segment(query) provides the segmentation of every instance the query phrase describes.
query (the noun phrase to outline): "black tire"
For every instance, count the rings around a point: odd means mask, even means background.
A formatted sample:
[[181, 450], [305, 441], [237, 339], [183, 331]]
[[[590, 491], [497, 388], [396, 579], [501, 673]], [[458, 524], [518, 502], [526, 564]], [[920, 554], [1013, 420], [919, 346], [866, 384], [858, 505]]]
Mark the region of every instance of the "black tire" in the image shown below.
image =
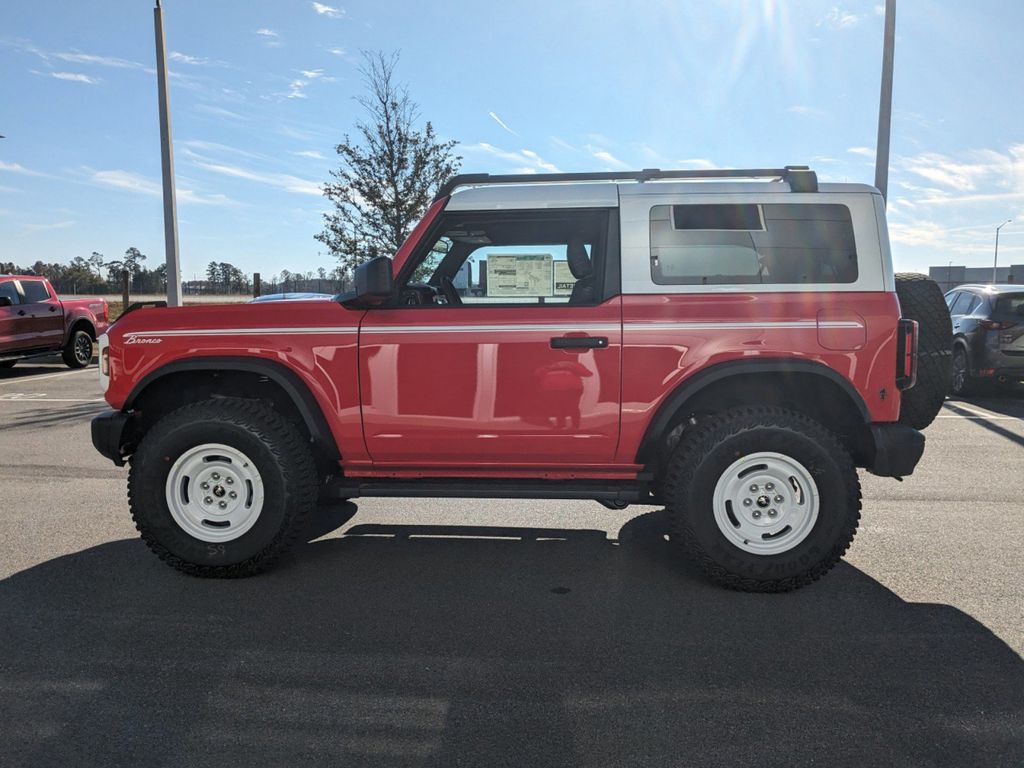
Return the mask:
[[919, 430], [929, 426], [941, 409], [952, 380], [952, 330], [949, 312], [939, 285], [921, 273], [897, 273], [894, 279], [903, 317], [917, 321], [919, 325], [917, 368], [918, 373], [916, 386], [902, 393], [899, 422]]
[[[311, 450], [298, 431], [272, 408], [255, 401], [233, 398], [225, 398], [189, 404], [163, 417], [148, 431], [130, 461], [128, 492], [131, 514], [144, 541], [161, 559], [182, 572], [201, 577], [230, 578], [250, 576], [268, 569], [303, 532], [316, 507], [318, 478]], [[263, 507], [251, 528], [234, 540], [213, 543], [191, 536], [173, 519], [165, 494], [168, 475], [178, 458], [194, 447], [209, 443], [220, 443], [245, 454], [260, 473], [264, 495]]]
[[[859, 478], [847, 450], [835, 435], [805, 415], [778, 407], [738, 407], [706, 420], [681, 440], [667, 463], [663, 488], [673, 532], [672, 536], [711, 580], [728, 588], [752, 592], [786, 592], [814, 581], [834, 567], [851, 544], [859, 524], [861, 501]], [[736, 459], [760, 452], [778, 453], [802, 465], [812, 476], [820, 497], [817, 518], [806, 536], [789, 550], [774, 554], [751, 553], [730, 541], [715, 520], [714, 499], [716, 485]]]
[[0, 362], [0, 369], [9, 369], [15, 366], [18, 361], [16, 360], [9, 360], [7, 361]]
[[85, 367], [91, 362], [93, 355], [93, 339], [87, 331], [77, 330], [72, 333], [62, 352], [62, 358], [67, 367], [76, 369]]

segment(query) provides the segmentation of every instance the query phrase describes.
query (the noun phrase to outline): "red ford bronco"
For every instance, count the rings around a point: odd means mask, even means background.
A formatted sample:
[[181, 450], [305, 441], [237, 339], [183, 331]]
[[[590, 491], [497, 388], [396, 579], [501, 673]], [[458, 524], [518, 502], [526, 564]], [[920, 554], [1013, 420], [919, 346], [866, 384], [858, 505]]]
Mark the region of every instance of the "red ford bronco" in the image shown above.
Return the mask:
[[908, 476], [924, 452], [924, 428], [941, 406], [949, 375], [950, 325], [941, 292], [923, 277], [893, 275], [882, 197], [870, 186], [822, 183], [806, 168], [457, 177], [448, 182], [395, 258], [379, 257], [356, 270], [355, 290], [332, 301], [144, 309], [125, 315], [100, 342], [101, 383], [112, 410], [93, 420], [95, 448], [120, 466], [129, 460], [128, 499], [143, 540], [167, 563], [193, 575], [220, 577], [248, 576], [268, 567], [301, 532], [319, 497], [386, 496], [591, 499], [616, 509], [632, 503], [666, 505], [677, 541], [712, 579], [728, 587], [756, 591], [787, 591], [820, 577], [837, 563], [855, 536], [861, 505], [857, 466], [882, 476]]
[[48, 280], [39, 276], [0, 275], [0, 369], [13, 367], [20, 359], [47, 354], [60, 353], [66, 365], [72, 368], [82, 368], [90, 363], [94, 354], [94, 343], [98, 336], [106, 331], [108, 323], [108, 306], [105, 300], [98, 298], [60, 300]]

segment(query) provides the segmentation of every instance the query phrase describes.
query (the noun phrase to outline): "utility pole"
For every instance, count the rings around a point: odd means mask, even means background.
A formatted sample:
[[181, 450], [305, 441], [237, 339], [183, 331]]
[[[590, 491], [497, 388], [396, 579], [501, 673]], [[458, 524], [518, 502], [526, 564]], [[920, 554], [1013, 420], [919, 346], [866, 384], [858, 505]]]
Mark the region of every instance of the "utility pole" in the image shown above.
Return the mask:
[[992, 280], [993, 285], [997, 284], [998, 247], [999, 243], [999, 235], [1001, 228], [1007, 224], [1012, 222], [1012, 219], [1004, 222], [996, 227], [995, 251]]
[[161, 0], [155, 0], [154, 17], [161, 148], [166, 271], [167, 279], [167, 304], [171, 307], [182, 306], [182, 293], [174, 175], [173, 155], [169, 100], [169, 89], [166, 60], [166, 47], [161, 4]]
[[892, 104], [893, 70], [894, 57], [896, 0], [886, 0], [885, 11], [882, 72], [877, 144], [876, 149], [875, 187], [881, 192], [883, 199], [887, 201], [887, 190], [889, 163]]

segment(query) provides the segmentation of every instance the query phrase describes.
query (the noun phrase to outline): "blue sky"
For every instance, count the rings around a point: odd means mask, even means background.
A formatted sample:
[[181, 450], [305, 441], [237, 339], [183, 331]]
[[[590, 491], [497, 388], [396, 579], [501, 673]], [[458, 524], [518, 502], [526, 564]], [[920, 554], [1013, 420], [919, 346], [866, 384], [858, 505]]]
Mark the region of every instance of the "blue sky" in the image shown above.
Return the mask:
[[[400, 76], [442, 137], [459, 140], [464, 171], [577, 171], [651, 167], [743, 167], [809, 163], [824, 180], [872, 182], [883, 18], [880, 2], [741, 0], [694, 2], [527, 0], [506, 3], [268, 0], [233, 2], [165, 0], [183, 271], [187, 279], [214, 259], [266, 275], [334, 266], [313, 238], [327, 204], [317, 191], [335, 165], [334, 146], [358, 118], [360, 49], [401, 50]], [[0, 261], [65, 260], [97, 250], [112, 258], [134, 244], [157, 263], [163, 258], [159, 151], [151, 2], [147, 0], [37, 1], [0, 4], [0, 135]], [[1009, 217], [1018, 220], [1001, 231], [1000, 263], [1024, 262], [1024, 111], [1021, 99], [1023, 4], [989, 1], [962, 3], [903, 0], [899, 5], [889, 217], [897, 269], [922, 269], [931, 264], [991, 265], [995, 226]]]

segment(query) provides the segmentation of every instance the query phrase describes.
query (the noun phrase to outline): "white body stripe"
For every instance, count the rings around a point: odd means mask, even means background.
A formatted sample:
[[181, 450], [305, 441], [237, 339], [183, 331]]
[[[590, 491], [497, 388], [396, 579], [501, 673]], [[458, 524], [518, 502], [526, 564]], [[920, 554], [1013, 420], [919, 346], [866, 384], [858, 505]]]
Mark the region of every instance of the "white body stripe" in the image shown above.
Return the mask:
[[[863, 324], [856, 321], [820, 321], [807, 319], [783, 321], [715, 322], [629, 322], [621, 326], [617, 323], [577, 324], [433, 325], [407, 326], [394, 325], [363, 328], [360, 332], [367, 334], [491, 333], [528, 332], [559, 333], [585, 332], [594, 333], [615, 333], [622, 327], [629, 331], [691, 331], [714, 330], [762, 330], [823, 328], [834, 329], [863, 329]], [[352, 335], [358, 333], [356, 328], [294, 328], [189, 329], [129, 332], [125, 334], [125, 338], [244, 335]]]

